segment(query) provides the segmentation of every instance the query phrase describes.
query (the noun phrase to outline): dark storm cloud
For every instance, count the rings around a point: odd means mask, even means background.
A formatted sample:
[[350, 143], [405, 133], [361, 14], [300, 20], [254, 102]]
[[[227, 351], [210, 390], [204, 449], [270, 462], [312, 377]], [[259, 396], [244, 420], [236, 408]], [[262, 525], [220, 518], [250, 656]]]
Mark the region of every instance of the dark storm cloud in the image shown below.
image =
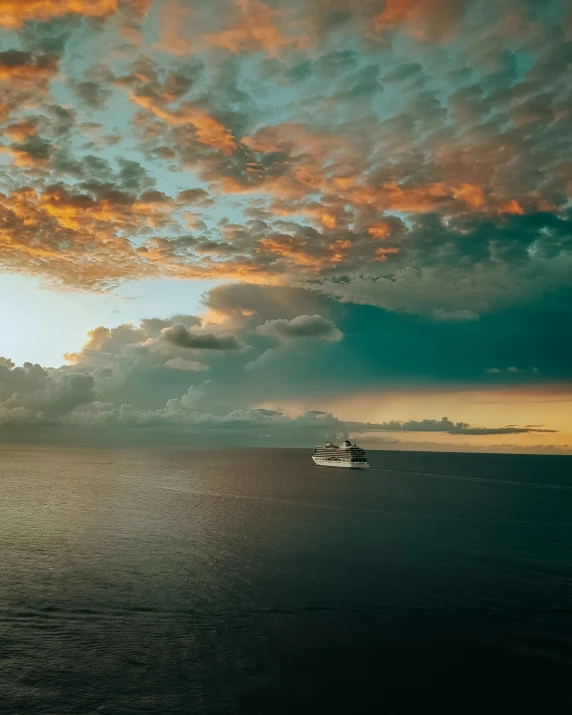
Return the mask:
[[260, 324], [261, 319], [266, 320], [277, 318], [286, 318], [290, 320], [304, 313], [324, 315], [327, 320], [331, 319], [332, 309], [339, 311], [340, 306], [316, 293], [310, 292], [304, 289], [282, 286], [268, 286], [231, 283], [214, 287], [202, 296], [202, 301], [206, 308], [225, 317], [226, 322], [232, 319], [243, 321], [253, 328]]
[[326, 320], [322, 315], [301, 315], [290, 320], [284, 319], [278, 319], [270, 320], [261, 325], [256, 328], [256, 332], [260, 335], [277, 338], [277, 339], [318, 338], [333, 341], [337, 341], [341, 339], [342, 335], [333, 322]]
[[[245, 385], [245, 390], [264, 400], [264, 389], [282, 390], [285, 397], [293, 384], [297, 384], [300, 391], [326, 394], [331, 391], [376, 389], [401, 386], [407, 388], [425, 383], [434, 387], [441, 385], [473, 385], [477, 388], [526, 385], [536, 387], [572, 380], [572, 335], [564, 328], [572, 319], [572, 296], [570, 291], [556, 291], [542, 300], [484, 315], [479, 319], [468, 320], [465, 314], [450, 314], [448, 319], [407, 315], [363, 305], [341, 303], [307, 290], [273, 286], [236, 285], [217, 286], [204, 297], [206, 306], [236, 335], [251, 334], [264, 322], [278, 320], [288, 322], [300, 314], [318, 314], [337, 326], [345, 339], [327, 345], [328, 354], [306, 355], [302, 361], [294, 362], [285, 356], [283, 360], [268, 366], [268, 381], [280, 370], [281, 382], [269, 388], [259, 371], [254, 382]], [[517, 368], [488, 374], [488, 368]]]
[[209, 333], [199, 333], [189, 329], [181, 324], [177, 324], [171, 327], [165, 328], [162, 332], [162, 339], [178, 347], [196, 350], [207, 350], [226, 351], [239, 350], [245, 346], [232, 335], [216, 335]]
[[447, 220], [435, 214], [418, 217], [410, 223], [409, 231], [400, 242], [398, 253], [387, 255], [387, 260], [375, 270], [356, 268], [345, 276], [318, 279], [315, 285], [339, 298], [414, 313], [433, 313], [436, 318], [458, 315], [463, 311], [477, 315], [503, 305], [528, 303], [540, 299], [544, 292], [558, 286], [567, 286], [572, 256], [572, 221], [567, 210], [560, 215], [547, 212], [519, 215], [509, 215], [494, 221], [480, 217], [463, 217]]

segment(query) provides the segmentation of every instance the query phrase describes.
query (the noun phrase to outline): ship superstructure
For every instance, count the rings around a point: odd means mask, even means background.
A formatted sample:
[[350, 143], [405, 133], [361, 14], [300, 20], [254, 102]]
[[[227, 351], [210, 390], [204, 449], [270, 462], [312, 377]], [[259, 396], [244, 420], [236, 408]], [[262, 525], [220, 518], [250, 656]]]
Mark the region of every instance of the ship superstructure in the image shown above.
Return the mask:
[[323, 447], [315, 447], [312, 457], [314, 463], [320, 466], [339, 467], [358, 469], [369, 469], [369, 463], [365, 451], [355, 444], [352, 444], [349, 440], [345, 440], [341, 446], [336, 445], [331, 442], [326, 442]]

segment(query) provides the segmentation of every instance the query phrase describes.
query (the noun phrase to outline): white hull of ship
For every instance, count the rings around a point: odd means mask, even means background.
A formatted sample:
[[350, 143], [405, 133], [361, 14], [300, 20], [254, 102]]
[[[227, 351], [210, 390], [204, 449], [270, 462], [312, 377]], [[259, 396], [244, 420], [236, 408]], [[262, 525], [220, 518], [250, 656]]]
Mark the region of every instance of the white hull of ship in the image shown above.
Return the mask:
[[341, 460], [343, 459], [336, 460], [325, 458], [315, 457], [313, 456], [312, 458], [315, 464], [319, 466], [342, 468], [357, 469], [361, 470], [370, 468], [369, 463], [359, 463], [353, 462], [353, 463], [348, 460]]

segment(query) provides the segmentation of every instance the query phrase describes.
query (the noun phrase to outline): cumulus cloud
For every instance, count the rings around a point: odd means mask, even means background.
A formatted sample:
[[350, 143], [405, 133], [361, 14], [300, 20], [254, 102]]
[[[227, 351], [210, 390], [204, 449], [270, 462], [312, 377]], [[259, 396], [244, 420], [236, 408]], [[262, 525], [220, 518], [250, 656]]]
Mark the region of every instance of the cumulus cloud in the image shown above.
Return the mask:
[[[301, 414], [285, 409], [261, 409], [259, 405], [272, 400], [277, 404], [316, 395], [317, 405], [324, 396], [352, 394], [372, 385], [368, 366], [380, 364], [380, 350], [372, 335], [379, 332], [392, 351], [382, 351], [388, 364], [404, 367], [405, 359], [399, 352], [399, 338], [402, 334], [408, 359], [418, 359], [408, 369], [427, 373], [432, 363], [410, 350], [411, 340], [424, 342], [419, 330], [442, 331], [449, 338], [435, 337], [427, 339], [443, 349], [435, 356], [441, 370], [454, 345], [469, 345], [455, 330], [475, 330], [480, 344], [483, 335], [476, 321], [440, 322], [402, 320], [392, 329], [395, 316], [387, 315], [389, 321], [373, 330], [371, 309], [354, 308], [345, 318], [353, 330], [345, 338], [354, 340], [367, 325], [357, 369], [352, 361], [357, 345], [340, 341], [333, 311], [340, 317], [349, 310], [311, 292], [289, 288], [238, 285], [217, 287], [203, 298], [215, 322], [210, 329], [207, 316], [177, 315], [167, 318], [152, 318], [111, 328], [100, 326], [91, 331], [83, 349], [67, 356], [71, 364], [57, 369], [47, 369], [27, 363], [20, 368], [7, 358], [0, 359], [0, 420], [7, 430], [4, 438], [38, 439], [37, 430], [42, 430], [42, 440], [89, 440], [97, 433], [118, 443], [148, 439], [163, 443], [182, 440], [196, 444], [296, 445], [367, 434], [367, 439], [399, 439], [387, 433], [428, 433], [483, 438], [554, 431], [538, 425], [479, 426], [446, 418], [375, 423], [345, 422], [326, 410], [310, 410]], [[507, 374], [507, 380], [521, 379], [521, 373]], [[269, 337], [280, 344], [267, 350]], [[473, 379], [484, 379], [482, 366]], [[312, 351], [303, 347], [313, 336]], [[260, 370], [248, 369], [258, 359]], [[483, 355], [491, 355], [489, 346], [483, 346]], [[403, 334], [409, 324], [415, 333]], [[300, 312], [310, 306], [318, 312]], [[329, 358], [320, 351], [337, 353]]]
[[256, 332], [260, 335], [268, 337], [272, 337], [279, 340], [294, 340], [300, 338], [318, 338], [333, 342], [336, 342], [342, 339], [342, 333], [332, 322], [319, 315], [301, 315], [290, 320], [284, 319], [269, 320], [256, 328]]
[[26, 363], [21, 367], [16, 367], [12, 361], [2, 358], [0, 362], [0, 424], [6, 426], [26, 424], [50, 424], [68, 416], [78, 407], [92, 402], [95, 398], [95, 384], [93, 376], [86, 374], [72, 374], [46, 370], [37, 365]]
[[161, 337], [162, 331], [174, 325], [181, 325], [190, 327], [200, 325], [200, 320], [194, 316], [175, 315], [170, 319], [144, 319], [137, 325], [129, 322], [110, 329], [104, 326], [100, 326], [88, 332], [88, 340], [79, 352], [67, 353], [64, 357], [70, 362], [77, 365], [87, 365], [93, 367], [106, 367], [112, 364], [116, 367], [126, 360], [130, 364], [138, 360], [164, 361], [164, 356], [160, 354], [156, 355], [153, 349]]
[[[115, 439], [129, 439], [128, 430], [148, 429], [156, 438], [168, 442], [177, 435], [202, 436], [223, 441], [241, 439], [246, 444], [260, 444], [269, 439], [276, 444], [301, 444], [309, 440], [340, 439], [350, 434], [421, 433], [440, 433], [480, 437], [555, 432], [537, 425], [490, 427], [452, 421], [447, 418], [374, 423], [344, 422], [328, 411], [311, 410], [299, 415], [280, 409], [260, 409], [256, 404], [263, 396], [270, 399], [277, 385], [264, 382], [264, 375], [249, 377], [248, 364], [236, 345], [246, 345], [234, 335], [205, 332], [200, 319], [195, 316], [177, 315], [169, 319], [154, 318], [109, 329], [102, 326], [93, 330], [83, 350], [70, 356], [72, 365], [52, 370], [28, 363], [20, 368], [7, 358], [0, 358], [0, 423], [25, 432], [48, 425], [60, 428], [55, 438], [65, 441], [65, 431], [72, 426], [86, 436], [95, 431], [113, 433]], [[305, 394], [306, 364], [315, 355], [302, 352], [296, 355], [295, 369], [288, 374], [287, 368], [292, 361], [287, 346], [301, 337], [337, 338], [335, 323], [315, 314], [268, 320], [262, 325], [269, 326], [260, 337], [275, 337], [286, 342], [279, 348], [272, 348], [273, 358], [279, 360], [282, 379], [287, 381], [285, 396]], [[227, 313], [226, 320], [233, 323], [240, 337], [252, 337], [251, 351], [258, 351], [261, 362], [267, 360], [268, 351], [256, 342], [260, 333], [252, 329], [259, 318], [254, 311], [245, 315], [241, 309], [240, 292], [244, 292], [244, 304], [254, 298], [251, 286], [228, 288], [238, 299], [234, 309]], [[204, 302], [224, 307], [225, 291], [219, 287]], [[184, 357], [191, 349], [212, 357], [213, 362], [198, 362]], [[342, 360], [343, 369], [332, 374], [329, 385], [340, 385], [340, 375], [347, 377], [346, 361]], [[226, 353], [231, 361], [222, 372], [216, 361]], [[213, 377], [206, 381], [197, 377], [209, 369]], [[262, 314], [268, 303], [258, 301]], [[282, 305], [284, 311], [293, 310], [295, 306]], [[327, 372], [331, 369], [324, 363], [321, 371]], [[310, 292], [307, 299], [316, 300]]]

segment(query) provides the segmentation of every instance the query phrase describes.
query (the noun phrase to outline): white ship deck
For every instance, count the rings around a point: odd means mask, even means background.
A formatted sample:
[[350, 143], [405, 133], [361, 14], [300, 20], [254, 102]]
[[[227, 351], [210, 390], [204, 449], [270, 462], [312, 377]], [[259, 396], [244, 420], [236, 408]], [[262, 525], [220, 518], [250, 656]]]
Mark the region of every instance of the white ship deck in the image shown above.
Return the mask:
[[320, 466], [357, 469], [369, 469], [369, 463], [365, 451], [355, 444], [352, 445], [347, 439], [341, 447], [329, 442], [322, 447], [315, 447], [312, 457], [314, 463]]

